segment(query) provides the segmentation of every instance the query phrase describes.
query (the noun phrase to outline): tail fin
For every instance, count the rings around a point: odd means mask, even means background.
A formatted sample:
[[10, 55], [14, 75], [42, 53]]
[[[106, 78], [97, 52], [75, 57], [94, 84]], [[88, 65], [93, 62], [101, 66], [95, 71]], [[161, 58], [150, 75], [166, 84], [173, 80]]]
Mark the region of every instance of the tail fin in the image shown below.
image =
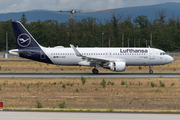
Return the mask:
[[[18, 49], [18, 51], [16, 50], [17, 53], [16, 54], [18, 53], [19, 56], [25, 58], [33, 60], [42, 62], [54, 64], [52, 62], [43, 50], [42, 48], [44, 48], [37, 43], [37, 42], [32, 36], [26, 29], [19, 21], [15, 21], [13, 22], [12, 23], [12, 24], [15, 36]], [[13, 52], [12, 50], [11, 52]]]
[[17, 21], [13, 21], [12, 24], [16, 40], [17, 46], [20, 51], [20, 49], [29, 48], [39, 48], [40, 46], [37, 42], [32, 36], [21, 23], [22, 22]]

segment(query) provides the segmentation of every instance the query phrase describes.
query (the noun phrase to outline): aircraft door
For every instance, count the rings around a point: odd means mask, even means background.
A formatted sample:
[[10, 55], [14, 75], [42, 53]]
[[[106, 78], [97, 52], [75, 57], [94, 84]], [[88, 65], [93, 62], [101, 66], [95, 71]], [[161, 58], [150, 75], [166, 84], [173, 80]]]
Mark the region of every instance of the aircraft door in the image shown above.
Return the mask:
[[154, 55], [154, 50], [151, 50], [150, 48], [149, 53], [149, 58], [150, 60], [155, 58]]

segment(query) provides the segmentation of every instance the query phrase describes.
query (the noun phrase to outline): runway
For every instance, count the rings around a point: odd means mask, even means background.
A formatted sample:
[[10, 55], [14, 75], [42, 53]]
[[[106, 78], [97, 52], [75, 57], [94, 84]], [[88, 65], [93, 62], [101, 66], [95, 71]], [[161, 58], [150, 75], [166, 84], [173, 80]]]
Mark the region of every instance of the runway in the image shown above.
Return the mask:
[[19, 111], [2, 111], [4, 112], [0, 112], [0, 119], [5, 120], [172, 120], [178, 120], [180, 119], [180, 115], [178, 114], [156, 114], [148, 113], [150, 114], [144, 113], [105, 113], [89, 112], [91, 113], [85, 112], [29, 112], [23, 111], [25, 112]]
[[0, 78], [80, 78], [82, 76], [86, 78], [180, 78], [180, 73], [155, 73], [151, 74], [147, 73], [101, 73], [97, 74], [89, 73], [0, 73]]

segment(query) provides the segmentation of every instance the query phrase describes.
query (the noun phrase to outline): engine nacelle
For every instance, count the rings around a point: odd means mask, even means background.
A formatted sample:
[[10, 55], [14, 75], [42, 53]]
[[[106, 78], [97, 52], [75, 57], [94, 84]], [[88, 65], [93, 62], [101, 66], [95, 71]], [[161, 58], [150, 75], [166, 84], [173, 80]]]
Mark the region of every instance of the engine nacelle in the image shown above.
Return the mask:
[[126, 63], [124, 62], [110, 62], [109, 67], [111, 71], [116, 71], [120, 72], [125, 71]]
[[86, 61], [82, 61], [78, 63], [79, 65], [86, 66], [90, 66], [90, 62]]

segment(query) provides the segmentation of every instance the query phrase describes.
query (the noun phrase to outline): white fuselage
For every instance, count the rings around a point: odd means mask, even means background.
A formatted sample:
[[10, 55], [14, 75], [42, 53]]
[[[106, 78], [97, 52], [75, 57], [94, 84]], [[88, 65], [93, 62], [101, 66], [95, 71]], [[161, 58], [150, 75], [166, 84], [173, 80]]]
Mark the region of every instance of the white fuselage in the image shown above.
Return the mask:
[[[126, 66], [133, 66], [140, 65], [144, 66], [151, 65], [162, 65], [167, 64], [173, 61], [173, 58], [165, 53], [164, 51], [158, 49], [152, 48], [75, 48], [84, 56], [96, 58], [100, 58], [105, 59], [111, 61], [124, 61], [126, 64]], [[41, 47], [41, 48], [44, 52], [50, 59], [54, 64], [61, 65], [81, 65], [78, 63], [84, 60], [82, 58], [77, 56], [72, 48], [57, 47], [53, 48], [49, 48]]]

